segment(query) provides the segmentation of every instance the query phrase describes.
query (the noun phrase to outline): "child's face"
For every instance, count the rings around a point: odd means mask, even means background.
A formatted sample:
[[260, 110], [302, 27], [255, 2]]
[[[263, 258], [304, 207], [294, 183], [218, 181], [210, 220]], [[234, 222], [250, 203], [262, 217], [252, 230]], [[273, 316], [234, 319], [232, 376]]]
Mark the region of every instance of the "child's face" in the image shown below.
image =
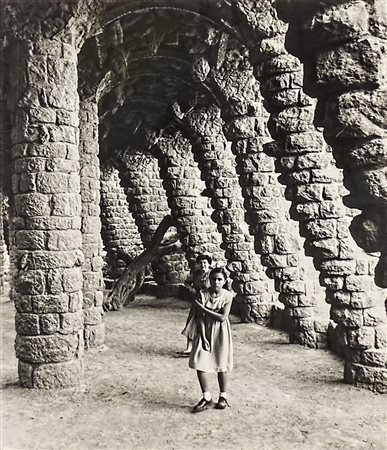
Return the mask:
[[208, 260], [206, 259], [202, 259], [204, 260], [200, 260], [199, 264], [202, 271], [204, 272], [208, 272], [210, 268], [210, 265]]
[[223, 287], [225, 283], [225, 278], [222, 273], [213, 273], [210, 278], [210, 282], [211, 288], [214, 292], [218, 293]]

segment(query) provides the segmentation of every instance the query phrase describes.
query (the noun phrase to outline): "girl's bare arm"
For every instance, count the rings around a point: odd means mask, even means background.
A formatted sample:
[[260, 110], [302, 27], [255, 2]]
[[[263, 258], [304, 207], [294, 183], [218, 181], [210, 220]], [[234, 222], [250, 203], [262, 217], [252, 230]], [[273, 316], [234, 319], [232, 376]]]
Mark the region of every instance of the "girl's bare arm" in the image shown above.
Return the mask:
[[231, 308], [232, 302], [232, 298], [230, 301], [226, 303], [224, 307], [218, 312], [215, 312], [207, 308], [200, 303], [200, 302], [196, 301], [197, 308], [202, 311], [207, 315], [218, 321], [222, 322], [226, 320], [226, 319], [229, 315]]

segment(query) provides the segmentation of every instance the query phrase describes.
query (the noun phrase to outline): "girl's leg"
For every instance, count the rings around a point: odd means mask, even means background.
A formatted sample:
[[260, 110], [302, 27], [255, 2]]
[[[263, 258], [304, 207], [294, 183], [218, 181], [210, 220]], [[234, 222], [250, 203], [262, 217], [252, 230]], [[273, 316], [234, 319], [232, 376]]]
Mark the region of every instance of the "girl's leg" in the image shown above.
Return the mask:
[[[207, 375], [206, 373], [198, 370], [197, 373], [198, 378], [201, 389], [203, 393], [209, 393], [209, 387]], [[208, 398], [207, 400], [209, 400]]]
[[228, 407], [229, 405], [227, 399], [227, 372], [218, 372], [218, 380], [219, 388], [220, 392], [218, 402], [215, 406], [216, 409], [225, 409], [227, 405]]
[[218, 372], [218, 380], [219, 388], [221, 393], [226, 393], [227, 391], [227, 372]]
[[207, 374], [204, 372], [198, 370], [197, 375], [201, 389], [202, 389], [203, 397], [192, 409], [192, 413], [197, 413], [205, 410], [213, 406], [212, 398], [210, 393], [208, 389], [209, 389], [208, 379], [207, 378]]

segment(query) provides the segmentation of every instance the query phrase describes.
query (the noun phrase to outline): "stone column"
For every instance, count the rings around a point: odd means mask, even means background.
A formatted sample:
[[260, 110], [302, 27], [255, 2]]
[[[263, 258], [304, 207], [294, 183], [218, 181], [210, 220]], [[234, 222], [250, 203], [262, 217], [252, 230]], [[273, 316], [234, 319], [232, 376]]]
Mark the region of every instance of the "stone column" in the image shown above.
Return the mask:
[[[357, 251], [348, 233], [349, 215], [337, 200], [343, 193], [336, 183], [338, 172], [327, 171], [327, 167], [334, 170], [329, 152], [323, 151], [312, 125], [314, 105], [300, 90], [302, 83], [302, 72], [296, 59], [288, 56], [284, 49], [284, 35], [262, 41], [255, 57], [264, 59], [258, 70], [266, 79], [267, 103], [272, 112], [271, 131], [280, 144], [273, 149], [281, 159], [285, 178], [302, 186], [292, 187], [289, 192], [299, 203], [296, 209], [308, 221], [303, 231], [310, 234], [310, 251], [320, 253], [320, 268], [330, 296], [332, 317], [339, 323], [346, 358], [345, 381], [374, 390], [385, 391], [387, 386], [385, 364], [386, 359], [385, 326], [385, 315], [381, 297], [386, 295], [375, 290], [370, 279], [373, 269], [372, 259]], [[344, 200], [348, 206], [362, 208], [371, 213], [366, 228], [378, 228], [374, 218], [384, 214], [386, 201], [385, 188], [385, 157], [382, 140], [385, 134], [379, 125], [383, 107], [381, 99], [383, 89], [377, 91], [378, 86], [384, 85], [383, 65], [386, 60], [385, 41], [380, 40], [378, 24], [381, 2], [343, 2], [327, 5], [312, 1], [306, 9], [296, 1], [278, 4], [292, 24], [287, 41], [287, 47], [300, 56], [305, 63], [304, 88], [306, 92], [319, 98], [313, 124], [324, 126], [324, 137], [333, 148], [335, 159], [344, 170], [344, 182], [352, 194]], [[382, 209], [374, 208], [378, 203]]]
[[236, 299], [240, 303], [243, 320], [264, 323], [269, 322], [275, 299], [271, 282], [265, 275], [259, 257], [255, 254], [253, 238], [249, 234], [247, 225], [244, 220], [243, 199], [235, 168], [235, 160], [232, 154], [231, 149], [224, 136], [222, 130], [223, 121], [220, 117], [220, 110], [216, 107], [195, 110], [185, 117], [184, 123], [190, 132], [194, 134], [192, 141], [195, 157], [199, 164], [202, 176], [206, 183], [208, 194], [211, 198], [214, 211], [213, 218], [223, 239], [222, 247], [228, 262], [227, 266], [230, 271], [233, 282], [233, 288], [237, 294]]
[[274, 159], [263, 153], [263, 145], [271, 140], [267, 130], [268, 114], [263, 110], [259, 84], [253, 74], [247, 49], [238, 42], [229, 40], [222, 65], [216, 70], [211, 71], [208, 80], [223, 100], [222, 112], [225, 122], [224, 131], [232, 146], [232, 150], [236, 157], [237, 169], [247, 212], [246, 217], [251, 233], [255, 238], [255, 249], [262, 257], [262, 264], [270, 269], [266, 273], [274, 279], [280, 302], [284, 305], [284, 326], [289, 332], [291, 342], [316, 347], [326, 346], [329, 316], [323, 300], [324, 294], [318, 283], [318, 274], [313, 266], [313, 261], [305, 256], [303, 250], [303, 243], [296, 223], [290, 220], [288, 212], [290, 205], [285, 198], [284, 189], [278, 182]]
[[[103, 166], [101, 169], [101, 207], [102, 235], [104, 244], [104, 248], [107, 253], [106, 258], [107, 267], [105, 273], [109, 278], [116, 279], [121, 275], [126, 266], [128, 261], [133, 261], [144, 249], [139, 232], [139, 230], [130, 211], [126, 195], [123, 188], [120, 184], [120, 180], [118, 170], [109, 166]], [[125, 261], [121, 258], [125, 254]]]
[[178, 229], [183, 248], [191, 270], [196, 269], [196, 258], [200, 253], [209, 252], [212, 256], [214, 264], [224, 266], [225, 262], [224, 256], [220, 246], [221, 242], [221, 236], [211, 218], [212, 209], [208, 197], [201, 195], [206, 186], [200, 177], [200, 171], [194, 159], [191, 144], [178, 132], [173, 138], [162, 138], [157, 143], [160, 171], [171, 212], [178, 224]]
[[103, 286], [102, 268], [103, 262], [101, 254], [102, 250], [100, 210], [100, 182], [98, 130], [98, 106], [95, 99], [87, 99], [80, 102], [79, 125], [80, 182], [82, 207], [81, 212], [82, 249], [85, 259], [83, 266], [83, 302], [84, 336], [85, 348], [98, 347], [104, 343], [104, 325], [102, 321]]
[[12, 134], [12, 179], [15, 215], [11, 221], [15, 236], [15, 270], [13, 274], [13, 298], [16, 309], [16, 355], [19, 360], [19, 380], [24, 387], [53, 388], [75, 385], [80, 381], [82, 370], [83, 335], [82, 292], [83, 283], [82, 268], [84, 257], [82, 252], [81, 213], [78, 137], [77, 53], [73, 46], [59, 41], [42, 39], [34, 42], [19, 43], [15, 60], [15, 73], [13, 88], [18, 97], [14, 103], [15, 113]]
[[[139, 228], [144, 247], [147, 248], [155, 231], [163, 218], [171, 213], [168, 205], [167, 200], [160, 176], [157, 159], [151, 155], [143, 152], [134, 152], [127, 155], [122, 159], [119, 169], [121, 183], [125, 190], [127, 195], [129, 207]], [[161, 286], [177, 284], [183, 283], [188, 275], [188, 265], [185, 259], [183, 251], [178, 251], [161, 257], [152, 263], [153, 274], [156, 282]]]
[[343, 185], [341, 171], [335, 167], [331, 151], [324, 142], [322, 136], [313, 126], [314, 101], [302, 92], [303, 72], [299, 60], [287, 54], [280, 35], [275, 38], [276, 46], [271, 46], [264, 40], [261, 44], [262, 49], [270, 48], [270, 52], [255, 53], [264, 60], [256, 68], [262, 83], [262, 91], [265, 97], [265, 105], [271, 113], [269, 128], [275, 141], [266, 145], [265, 150], [276, 158], [278, 170], [283, 173], [281, 180], [286, 186], [286, 195], [292, 202], [292, 217], [300, 222], [302, 235], [306, 237], [306, 249], [309, 255], [313, 256], [315, 265], [321, 274], [320, 281], [327, 290], [327, 302], [331, 304], [331, 317], [338, 325], [335, 331], [336, 339], [332, 344], [339, 347], [338, 351], [346, 351], [347, 340], [345, 334], [348, 326], [362, 326], [363, 319], [359, 322], [359, 308], [361, 304], [370, 307], [377, 304], [382, 305], [383, 292], [373, 284], [373, 269], [376, 263], [375, 257], [369, 256], [356, 245], [350, 234], [349, 227], [353, 214], [342, 202], [342, 196], [347, 193]]

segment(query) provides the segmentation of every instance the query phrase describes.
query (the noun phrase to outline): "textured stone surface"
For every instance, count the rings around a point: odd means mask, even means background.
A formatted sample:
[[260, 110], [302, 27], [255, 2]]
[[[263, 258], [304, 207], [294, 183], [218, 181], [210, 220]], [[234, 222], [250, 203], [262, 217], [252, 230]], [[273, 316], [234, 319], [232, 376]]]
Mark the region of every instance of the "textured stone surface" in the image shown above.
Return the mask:
[[200, 171], [195, 161], [190, 142], [179, 133], [171, 138], [164, 138], [158, 141], [159, 164], [160, 170], [172, 215], [177, 220], [180, 239], [191, 270], [196, 269], [196, 258], [201, 253], [209, 252], [212, 256], [214, 265], [225, 266], [224, 256], [220, 246], [222, 238], [211, 218], [212, 209], [208, 198], [202, 195], [207, 185], [200, 179]]
[[[119, 168], [121, 181], [127, 195], [129, 207], [138, 226], [144, 247], [147, 248], [155, 230], [163, 218], [170, 213], [164, 188], [160, 176], [158, 164], [156, 158], [148, 153], [134, 152], [124, 157]], [[165, 255], [156, 260], [152, 264], [153, 275], [158, 285], [176, 284], [183, 283], [188, 275], [188, 264], [185, 259], [183, 250], [177, 252]]]
[[122, 253], [130, 260], [134, 260], [143, 250], [143, 246], [137, 225], [130, 211], [126, 195], [123, 188], [120, 184], [120, 180], [118, 170], [108, 166], [104, 166], [101, 171], [101, 205], [102, 237], [106, 254], [105, 259], [104, 274], [106, 277], [116, 279], [123, 271], [126, 264], [122, 259]]
[[[58, 50], [56, 76], [48, 70], [49, 56], [31, 45], [29, 53], [19, 52], [20, 68], [25, 68], [24, 85], [20, 80], [17, 87], [21, 94], [38, 88], [42, 94], [33, 105], [22, 101], [15, 105], [16, 117], [20, 119], [15, 121], [12, 132], [14, 215], [12, 219], [12, 232], [14, 247], [14, 287], [13, 296], [17, 310], [16, 317], [16, 354], [19, 359], [19, 375], [22, 384], [31, 387], [65, 387], [78, 383], [81, 375], [80, 367], [83, 342], [81, 332], [83, 325], [81, 313], [83, 280], [81, 267], [84, 262], [81, 235], [81, 221], [74, 222], [81, 214], [81, 202], [77, 147], [70, 155], [62, 149], [68, 144], [75, 145], [78, 131], [77, 120], [65, 126], [56, 121], [57, 114], [63, 115], [78, 110], [76, 86], [73, 82], [76, 78], [76, 49], [67, 45], [59, 41], [47, 41], [47, 45]], [[55, 90], [62, 96], [69, 95], [70, 102], [57, 103], [44, 100]], [[69, 308], [69, 295], [78, 295], [81, 301]], [[73, 221], [74, 226], [64, 227], [63, 220]], [[55, 363], [55, 369], [51, 369], [51, 363]]]

